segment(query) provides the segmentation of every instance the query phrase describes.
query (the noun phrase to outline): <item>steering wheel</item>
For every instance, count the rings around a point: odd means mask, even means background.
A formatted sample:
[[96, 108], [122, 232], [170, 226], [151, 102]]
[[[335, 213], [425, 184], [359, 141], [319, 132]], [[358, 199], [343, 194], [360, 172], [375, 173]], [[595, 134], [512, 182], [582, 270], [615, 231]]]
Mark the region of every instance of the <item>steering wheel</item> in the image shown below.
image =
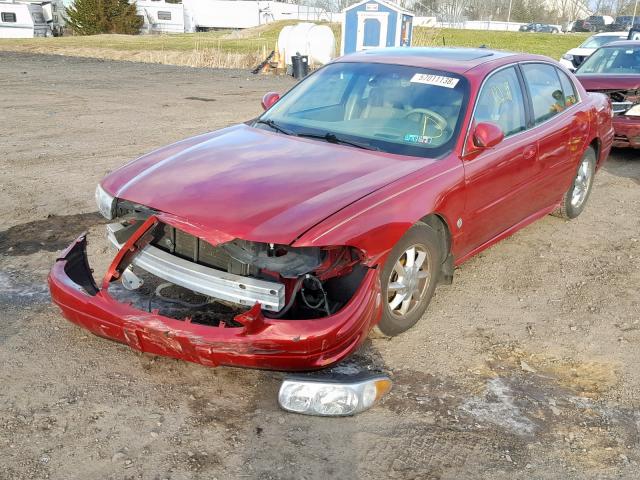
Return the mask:
[[441, 115], [429, 109], [423, 108], [416, 108], [409, 111], [404, 117], [407, 118], [415, 114], [419, 114], [425, 117], [425, 129], [426, 127], [426, 119], [430, 119], [434, 124], [440, 131], [438, 137], [442, 135], [448, 127], [448, 123], [446, 119]]

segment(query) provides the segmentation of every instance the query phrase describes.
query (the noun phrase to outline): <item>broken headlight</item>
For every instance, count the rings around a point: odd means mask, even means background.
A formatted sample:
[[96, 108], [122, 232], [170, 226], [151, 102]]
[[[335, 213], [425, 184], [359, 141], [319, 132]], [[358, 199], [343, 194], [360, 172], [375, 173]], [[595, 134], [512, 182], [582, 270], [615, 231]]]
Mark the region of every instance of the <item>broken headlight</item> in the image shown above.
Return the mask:
[[106, 219], [110, 220], [114, 218], [115, 211], [116, 199], [104, 190], [99, 183], [96, 188], [95, 195], [98, 210]]
[[626, 113], [625, 111], [625, 115], [630, 116], [640, 116], [640, 104], [638, 104], [630, 108]]
[[341, 381], [337, 380], [327, 380], [299, 377], [286, 378], [281, 386], [278, 398], [280, 406], [287, 411], [309, 415], [326, 416], [344, 416], [353, 415], [371, 407], [385, 394], [391, 389], [391, 380], [385, 376], [375, 376], [370, 378]]
[[231, 257], [241, 263], [253, 266], [257, 268], [275, 272], [286, 278], [296, 278], [317, 269], [325, 259], [325, 252], [318, 247], [291, 247], [287, 245], [282, 245], [252, 242], [237, 239], [219, 246]]

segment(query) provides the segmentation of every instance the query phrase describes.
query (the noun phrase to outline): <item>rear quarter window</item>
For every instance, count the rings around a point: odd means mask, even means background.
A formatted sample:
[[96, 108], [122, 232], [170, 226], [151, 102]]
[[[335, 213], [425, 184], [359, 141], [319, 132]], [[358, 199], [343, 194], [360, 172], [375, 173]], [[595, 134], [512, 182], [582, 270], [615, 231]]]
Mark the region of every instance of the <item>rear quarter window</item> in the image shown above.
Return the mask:
[[568, 107], [578, 102], [578, 97], [575, 88], [574, 84], [568, 76], [563, 72], [557, 68], [557, 73], [559, 77], [563, 92], [564, 96], [565, 106]]

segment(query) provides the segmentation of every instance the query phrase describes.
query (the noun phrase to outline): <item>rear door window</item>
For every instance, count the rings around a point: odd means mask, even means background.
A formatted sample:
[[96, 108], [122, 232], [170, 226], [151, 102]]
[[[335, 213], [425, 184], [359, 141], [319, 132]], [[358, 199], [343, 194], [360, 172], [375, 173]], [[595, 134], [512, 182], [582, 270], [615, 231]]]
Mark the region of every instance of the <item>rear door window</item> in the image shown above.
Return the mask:
[[535, 125], [538, 125], [552, 118], [561, 112], [566, 108], [565, 101], [565, 96], [558, 76], [556, 72], [556, 68], [548, 64], [532, 64], [522, 64], [522, 70], [530, 95], [533, 107]]
[[474, 119], [476, 123], [485, 122], [491, 122], [500, 126], [506, 137], [525, 130], [526, 126], [526, 119], [523, 93], [514, 67], [509, 67], [493, 74], [486, 80], [479, 95], [475, 110]]

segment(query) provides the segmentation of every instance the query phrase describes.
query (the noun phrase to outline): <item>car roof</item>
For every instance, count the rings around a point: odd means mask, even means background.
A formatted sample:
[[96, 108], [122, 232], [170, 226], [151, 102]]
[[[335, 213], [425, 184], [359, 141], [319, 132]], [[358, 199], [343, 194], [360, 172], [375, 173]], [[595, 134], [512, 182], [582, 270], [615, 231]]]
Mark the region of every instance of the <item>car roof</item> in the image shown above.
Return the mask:
[[490, 61], [515, 57], [514, 60], [535, 58], [549, 60], [545, 57], [528, 55], [482, 48], [446, 47], [397, 47], [393, 48], [382, 48], [370, 49], [344, 56], [335, 61], [340, 62], [386, 63], [390, 64], [405, 65], [448, 71], [461, 74]]
[[599, 48], [621, 47], [626, 47], [630, 46], [635, 47], [640, 47], [640, 40], [622, 40], [620, 41], [615, 41], [602, 46], [602, 47]]
[[618, 31], [620, 32], [604, 32], [593, 35], [593, 36], [597, 37], [604, 36], [616, 36], [625, 37], [625, 39], [628, 35], [628, 32]]

